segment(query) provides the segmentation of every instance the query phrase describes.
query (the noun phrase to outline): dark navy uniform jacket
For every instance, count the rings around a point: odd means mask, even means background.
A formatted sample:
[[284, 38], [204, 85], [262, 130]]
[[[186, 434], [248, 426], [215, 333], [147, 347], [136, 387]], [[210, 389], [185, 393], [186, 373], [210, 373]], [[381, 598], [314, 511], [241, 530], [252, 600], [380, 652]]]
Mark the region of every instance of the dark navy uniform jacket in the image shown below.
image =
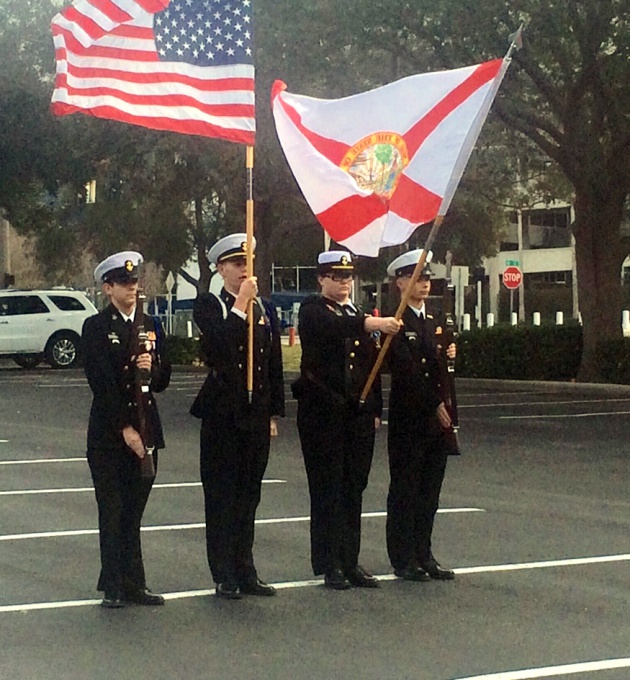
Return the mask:
[[399, 333], [393, 337], [389, 350], [388, 359], [391, 372], [391, 386], [388, 423], [390, 434], [400, 428], [415, 428], [426, 434], [427, 425], [434, 429], [437, 424], [436, 409], [442, 400], [440, 396], [439, 371], [436, 332], [440, 327], [429, 313], [423, 322], [411, 308], [407, 307], [402, 316], [403, 326]]
[[[93, 394], [93, 399], [88, 428], [88, 449], [95, 449], [125, 446], [122, 434], [123, 428], [128, 425], [138, 428], [137, 409], [135, 403], [135, 365], [129, 361], [133, 351], [131, 324], [126, 323], [114, 305], [110, 304], [107, 308], [84, 322], [82, 334], [82, 353], [84, 369]], [[164, 354], [163, 332], [159, 323], [152, 316], [144, 315], [144, 325], [151, 343], [152, 366], [149, 398], [146, 407], [146, 419], [156, 448], [164, 448], [162, 428], [157, 405], [151, 393], [165, 390], [170, 381], [171, 367]]]
[[254, 378], [252, 402], [250, 406], [247, 389], [248, 321], [230, 311], [236, 298], [223, 288], [219, 296], [209, 293], [198, 295], [195, 301], [193, 315], [195, 321], [201, 332], [201, 344], [209, 370], [207, 378], [190, 410], [193, 416], [201, 418], [212, 416], [221, 418], [236, 414], [237, 426], [245, 427], [257, 420], [271, 416], [285, 416], [284, 390], [280, 331], [276, 313], [271, 303], [261, 300], [254, 303]]
[[[301, 377], [292, 385], [295, 398], [315, 396], [328, 400], [332, 407], [343, 405], [350, 406], [356, 405], [376, 358], [378, 351], [374, 337], [364, 331], [365, 314], [360, 310], [349, 310], [334, 301], [319, 295], [312, 295], [304, 299], [299, 309], [299, 331], [302, 350]], [[382, 412], [381, 379], [377, 378], [364, 406], [380, 418]]]

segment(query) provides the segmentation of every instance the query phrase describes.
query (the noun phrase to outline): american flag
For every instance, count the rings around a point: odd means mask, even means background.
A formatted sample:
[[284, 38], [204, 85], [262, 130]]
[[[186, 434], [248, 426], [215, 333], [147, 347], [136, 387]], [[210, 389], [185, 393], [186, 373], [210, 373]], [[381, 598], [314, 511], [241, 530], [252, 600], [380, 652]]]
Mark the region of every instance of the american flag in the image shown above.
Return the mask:
[[57, 64], [51, 109], [57, 116], [79, 112], [162, 130], [219, 138], [250, 145], [254, 143], [255, 125], [252, 8], [251, 0], [77, 0], [52, 19], [52, 28]]

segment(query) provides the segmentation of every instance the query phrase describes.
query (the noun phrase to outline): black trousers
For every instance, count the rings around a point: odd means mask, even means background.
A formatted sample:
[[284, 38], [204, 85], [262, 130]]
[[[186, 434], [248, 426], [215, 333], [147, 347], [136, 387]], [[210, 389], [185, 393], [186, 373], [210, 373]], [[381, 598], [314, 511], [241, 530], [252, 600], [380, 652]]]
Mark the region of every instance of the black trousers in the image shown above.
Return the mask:
[[426, 437], [426, 430], [420, 431], [410, 429], [402, 432], [392, 431], [391, 414], [388, 436], [388, 449], [390, 473], [390, 483], [387, 502], [386, 539], [389, 558], [394, 569], [403, 569], [409, 565], [427, 560], [431, 554], [431, 538], [441, 490], [446, 468], [447, 456], [443, 440], [439, 433]]
[[374, 415], [368, 411], [359, 412], [312, 397], [302, 399], [298, 401], [297, 423], [309, 486], [311, 506], [310, 534], [311, 538], [311, 563], [315, 575], [323, 574], [334, 568], [349, 569], [357, 565], [360, 548], [362, 495], [367, 485], [373, 455], [375, 434]]
[[[88, 450], [87, 457], [94, 485], [98, 511], [101, 570], [97, 586], [98, 590], [114, 593], [146, 588], [146, 582], [141, 547], [140, 529], [142, 517], [153, 483], [153, 479], [142, 478], [139, 459], [125, 447]], [[154, 461], [157, 470], [157, 452], [154, 452]]]
[[234, 417], [225, 421], [209, 417], [202, 420], [200, 440], [200, 468], [205, 504], [207, 559], [215, 583], [229, 582], [243, 583], [257, 577], [253, 556], [254, 531], [256, 511], [260, 501], [262, 480], [268, 462], [270, 445], [270, 417], [262, 417], [248, 430], [236, 429]]

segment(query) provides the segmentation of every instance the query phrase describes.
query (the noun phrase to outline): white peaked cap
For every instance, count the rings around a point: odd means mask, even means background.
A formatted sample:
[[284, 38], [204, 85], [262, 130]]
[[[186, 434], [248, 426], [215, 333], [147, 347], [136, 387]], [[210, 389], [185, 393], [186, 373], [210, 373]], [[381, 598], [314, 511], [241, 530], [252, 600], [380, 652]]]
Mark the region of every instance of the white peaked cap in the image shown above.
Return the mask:
[[[421, 249], [414, 249], [404, 253], [395, 258], [388, 266], [387, 271], [388, 276], [392, 277], [396, 277], [400, 275], [398, 272], [412, 266], [415, 267], [424, 251]], [[433, 255], [432, 251], [428, 251], [425, 263], [425, 267], [431, 261]], [[429, 269], [428, 273], [430, 274], [431, 270]]]
[[[238, 257], [247, 257], [247, 233], [235, 233], [222, 238], [213, 245], [208, 252], [208, 257], [211, 263], [215, 265], [227, 260]], [[256, 245], [256, 239], [252, 236], [252, 251], [255, 251]]]
[[351, 270], [355, 267], [352, 262], [352, 256], [349, 251], [341, 250], [331, 250], [320, 253], [318, 257], [318, 264], [321, 269], [327, 268], [339, 270]]
[[94, 270], [94, 278], [97, 285], [101, 285], [108, 276], [114, 276], [118, 275], [121, 279], [128, 278], [137, 278], [137, 266], [143, 262], [143, 257], [139, 252], [133, 251], [123, 251], [111, 255], [100, 263]]

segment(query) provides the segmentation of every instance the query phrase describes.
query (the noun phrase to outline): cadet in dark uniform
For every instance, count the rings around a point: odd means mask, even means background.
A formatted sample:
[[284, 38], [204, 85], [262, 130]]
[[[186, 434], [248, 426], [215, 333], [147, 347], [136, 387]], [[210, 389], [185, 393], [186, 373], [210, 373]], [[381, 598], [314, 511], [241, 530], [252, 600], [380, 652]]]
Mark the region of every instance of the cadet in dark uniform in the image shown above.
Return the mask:
[[[454, 579], [454, 572], [441, 567], [432, 554], [431, 537], [447, 460], [444, 432], [452, 423], [440, 394], [437, 340], [442, 329], [427, 311], [425, 301], [431, 290], [430, 269], [427, 265], [414, 287], [402, 317], [403, 329], [392, 341], [388, 357], [391, 370], [391, 386], [388, 425], [388, 450], [390, 469], [390, 484], [387, 502], [386, 538], [388, 554], [396, 575], [410, 581], [445, 580]], [[423, 250], [415, 250], [402, 254], [390, 264], [387, 271], [402, 294], [410, 284], [411, 276]], [[453, 344], [447, 348], [448, 357], [454, 358], [457, 350]]]
[[[225, 281], [219, 296], [209, 293], [199, 294], [194, 304], [194, 319], [202, 333], [201, 342], [209, 370], [208, 376], [191, 409], [193, 415], [202, 419], [200, 442], [200, 467], [205, 499], [207, 557], [218, 597], [237, 600], [244, 594], [268, 596], [277, 594], [275, 589], [258, 578], [252, 554], [256, 510], [260, 500], [262, 479], [268, 462], [271, 436], [277, 435], [276, 419], [284, 415], [284, 389], [279, 326], [275, 310], [271, 304], [258, 298], [256, 277], [246, 276], [246, 234], [234, 234], [218, 241], [207, 255]], [[250, 404], [247, 388], [248, 337], [247, 304], [254, 299], [254, 381], [252, 400]]]
[[299, 313], [299, 330], [302, 353], [300, 378], [293, 384], [293, 392], [298, 401], [297, 422], [309, 485], [311, 504], [311, 562], [315, 575], [324, 574], [325, 585], [336, 590], [352, 587], [378, 587], [378, 580], [359, 564], [362, 494], [367, 484], [373, 454], [375, 429], [380, 423], [382, 407], [380, 382], [376, 381], [363, 407], [359, 408], [359, 398], [378, 352], [373, 332], [396, 333], [401, 325], [394, 319], [367, 316], [350, 302], [353, 272], [352, 256], [347, 251], [329, 251], [319, 255], [317, 275], [322, 294], [310, 296], [303, 301]]
[[[134, 386], [136, 370], [149, 371], [151, 378], [145, 413], [156, 449], [164, 447], [161, 424], [153, 393], [163, 391], [169, 384], [171, 368], [163, 354], [162, 332], [158, 321], [136, 309], [136, 298], [138, 283], [138, 266], [143, 257], [135, 251], [125, 251], [111, 256], [99, 264], [94, 273], [97, 284], [101, 285], [110, 302], [106, 309], [85, 321], [82, 336], [82, 354], [85, 371], [93, 396], [87, 439], [87, 456], [94, 484], [98, 507], [101, 562], [101, 571], [97, 588], [104, 592], [103, 607], [119, 608], [130, 602], [143, 605], [163, 605], [163, 597], [147, 591], [141, 550], [140, 527], [142, 517], [153, 483], [153, 478], [142, 477], [140, 463], [145, 454], [145, 444], [140, 436]], [[132, 324], [136, 314], [140, 314], [148, 337], [146, 351], [136, 357]], [[157, 452], [153, 460], [157, 466]]]

